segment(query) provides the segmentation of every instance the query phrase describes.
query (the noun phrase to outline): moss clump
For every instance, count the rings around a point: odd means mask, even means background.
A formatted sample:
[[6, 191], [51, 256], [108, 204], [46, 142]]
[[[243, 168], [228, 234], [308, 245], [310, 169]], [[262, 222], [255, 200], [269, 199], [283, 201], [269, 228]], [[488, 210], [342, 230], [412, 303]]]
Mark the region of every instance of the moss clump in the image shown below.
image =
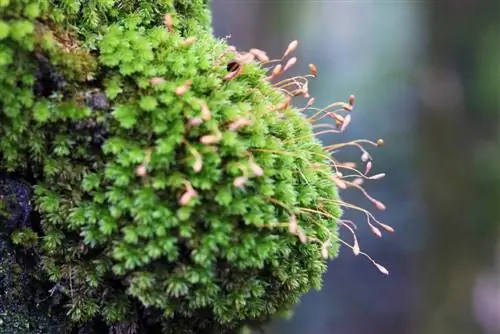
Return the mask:
[[[287, 106], [285, 95], [270, 83], [265, 70], [255, 62], [243, 62], [243, 57], [212, 35], [206, 1], [97, 0], [93, 1], [57, 0], [0, 0], [0, 168], [32, 183], [34, 213], [30, 215], [29, 225], [37, 235], [10, 232], [18, 247], [33, 247], [38, 255], [35, 270], [39, 281], [49, 283], [64, 295], [56, 303], [66, 308], [69, 319], [81, 331], [128, 333], [232, 333], [246, 324], [263, 322], [278, 313], [289, 309], [311, 288], [319, 288], [326, 265], [322, 257], [335, 256], [337, 249], [337, 226], [340, 213], [337, 191], [326, 152], [315, 138], [309, 121], [298, 110]], [[238, 58], [236, 68], [227, 64]]]
[[[37, 255], [30, 246], [15, 247], [14, 243], [22, 241], [28, 245], [26, 236], [36, 236], [31, 229], [27, 227], [12, 234], [14, 240], [10, 240], [8, 231], [17, 223], [22, 224], [26, 222], [25, 217], [14, 215], [19, 212], [17, 205], [6, 206], [6, 210], [13, 214], [9, 216], [2, 215], [2, 223], [8, 222], [13, 224], [2, 224], [0, 234], [0, 333], [18, 334], [29, 333], [37, 334], [52, 333], [65, 333], [68, 329], [64, 314], [57, 306], [56, 299], [60, 294], [47, 295], [48, 285], [41, 281], [37, 275], [40, 270], [37, 266]], [[7, 182], [3, 179], [0, 183], [4, 197], [12, 196], [16, 193], [22, 193], [19, 188], [27, 189], [15, 182]], [[10, 198], [7, 202], [13, 203]], [[5, 183], [11, 183], [8, 187]]]

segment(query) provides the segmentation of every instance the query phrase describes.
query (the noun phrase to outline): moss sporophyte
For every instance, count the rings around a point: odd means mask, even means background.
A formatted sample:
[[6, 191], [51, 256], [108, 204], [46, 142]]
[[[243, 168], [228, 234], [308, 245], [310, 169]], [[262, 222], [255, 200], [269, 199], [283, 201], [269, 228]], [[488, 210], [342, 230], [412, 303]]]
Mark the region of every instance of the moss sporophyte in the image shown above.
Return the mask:
[[[379, 237], [394, 229], [378, 221], [369, 211], [340, 199], [338, 191], [353, 188], [360, 191], [380, 211], [386, 207], [363, 189], [363, 181], [381, 179], [385, 174], [371, 175], [372, 158], [364, 146], [382, 146], [382, 141], [359, 140], [323, 146], [316, 136], [328, 133], [344, 133], [350, 123], [355, 97], [317, 109], [308, 89], [308, 81], [321, 73], [312, 63], [307, 75], [286, 78], [288, 70], [299, 63], [292, 55], [299, 42], [291, 42], [280, 59], [270, 59], [263, 50], [240, 51], [213, 36], [207, 0], [106, 0], [86, 1], [64, 0], [0, 0], [0, 279], [0, 333], [234, 333], [248, 326], [258, 327], [274, 316], [290, 310], [309, 289], [320, 289], [327, 259], [336, 257], [340, 244], [367, 258], [385, 275], [389, 272], [361, 250], [355, 234], [356, 224], [341, 218], [344, 208], [362, 212], [372, 233]], [[362, 171], [356, 163], [338, 161], [336, 151], [350, 146], [361, 150]], [[339, 238], [339, 227], [352, 233], [352, 243]]]

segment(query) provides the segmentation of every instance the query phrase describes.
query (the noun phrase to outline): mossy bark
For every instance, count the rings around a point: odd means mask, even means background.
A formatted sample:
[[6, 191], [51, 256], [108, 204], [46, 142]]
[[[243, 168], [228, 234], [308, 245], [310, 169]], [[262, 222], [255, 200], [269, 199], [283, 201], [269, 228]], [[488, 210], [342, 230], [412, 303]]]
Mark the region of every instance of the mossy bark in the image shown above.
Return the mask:
[[449, 0], [428, 6], [431, 30], [429, 65], [425, 80], [427, 99], [423, 106], [419, 121], [421, 136], [419, 161], [421, 165], [424, 193], [429, 212], [429, 245], [422, 261], [423, 302], [422, 315], [424, 320], [415, 325], [415, 333], [474, 333], [482, 331], [474, 317], [473, 300], [475, 287], [480, 272], [493, 262], [494, 246], [499, 237], [500, 225], [498, 226], [500, 185], [498, 174], [498, 132], [499, 108], [497, 95], [493, 90], [499, 85], [498, 46], [490, 41], [493, 31], [498, 31], [498, 3], [494, 0], [478, 2], [458, 2]]

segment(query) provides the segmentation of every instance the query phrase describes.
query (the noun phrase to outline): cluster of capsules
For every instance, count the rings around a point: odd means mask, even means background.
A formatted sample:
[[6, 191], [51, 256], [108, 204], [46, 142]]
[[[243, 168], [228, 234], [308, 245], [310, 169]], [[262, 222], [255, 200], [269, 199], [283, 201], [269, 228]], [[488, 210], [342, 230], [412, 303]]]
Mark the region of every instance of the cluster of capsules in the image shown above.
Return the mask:
[[[228, 66], [229, 72], [225, 79], [232, 80], [242, 73], [245, 64], [257, 61], [269, 71], [268, 80], [272, 82], [274, 87], [283, 92], [287, 98], [275, 107], [275, 111], [283, 110], [291, 105], [294, 98], [299, 97], [306, 99], [305, 107], [299, 108], [299, 112], [310, 114], [307, 118], [313, 128], [321, 130], [315, 132], [316, 136], [332, 133], [341, 134], [345, 132], [351, 121], [351, 115], [355, 102], [355, 95], [350, 95], [346, 102], [336, 102], [321, 108], [314, 107], [315, 99], [309, 95], [309, 79], [318, 77], [318, 70], [315, 64], [308, 64], [309, 73], [305, 75], [294, 76], [280, 80], [284, 73], [296, 65], [298, 57], [290, 57], [299, 44], [296, 39], [289, 44], [281, 58], [277, 59], [270, 59], [265, 51], [253, 48], [247, 52], [237, 53], [238, 57]], [[387, 206], [369, 194], [363, 186], [364, 180], [377, 180], [385, 177], [385, 173], [371, 174], [373, 159], [365, 146], [381, 147], [385, 142], [381, 139], [375, 141], [364, 139], [358, 139], [324, 146], [325, 156], [332, 168], [331, 178], [340, 190], [354, 188], [358, 190], [379, 210], [385, 210]], [[390, 226], [381, 222], [368, 210], [353, 204], [340, 200], [332, 200], [343, 208], [355, 210], [362, 213], [366, 218], [366, 222], [372, 233], [381, 238], [384, 232], [394, 233], [394, 229]], [[353, 221], [342, 219], [336, 219], [339, 224], [347, 229], [353, 235], [353, 242], [349, 243], [339, 238], [337, 240], [352, 250], [355, 255], [362, 255], [369, 259], [384, 275], [389, 273], [387, 269], [373, 260], [370, 256], [361, 250], [355, 231], [358, 227]], [[355, 147], [361, 151], [360, 159], [364, 167], [360, 170], [355, 162], [340, 162], [331, 154], [345, 147]], [[303, 242], [310, 241], [320, 241], [307, 237], [298, 229], [296, 216], [292, 215], [289, 224], [289, 231], [299, 237]], [[331, 245], [329, 241], [322, 243], [322, 254], [325, 259], [329, 256], [328, 249]], [[318, 214], [329, 215], [325, 212], [317, 211]], [[235, 47], [230, 47], [230, 51], [236, 52]], [[326, 119], [331, 119], [327, 122], [319, 122]]]
[[[303, 98], [307, 100], [303, 108], [297, 108], [298, 112], [305, 114], [313, 129], [321, 129], [314, 132], [315, 136], [332, 133], [341, 134], [345, 132], [351, 121], [355, 100], [354, 95], [349, 96], [346, 102], [336, 102], [321, 108], [314, 107], [315, 98], [310, 96], [309, 89], [309, 80], [318, 76], [318, 70], [315, 64], [308, 64], [309, 74], [294, 76], [282, 79], [285, 73], [297, 64], [297, 57], [291, 55], [297, 49], [299, 42], [295, 40], [290, 42], [281, 58], [275, 59], [270, 59], [265, 51], [255, 48], [245, 52], [237, 50], [234, 46], [229, 46], [220, 58], [221, 61], [226, 54], [237, 55], [227, 65], [228, 72], [224, 79], [230, 81], [244, 73], [245, 65], [257, 62], [268, 72], [267, 78], [273, 86], [284, 94], [285, 98], [282, 102], [273, 107], [272, 111], [278, 112], [291, 107], [293, 98]], [[367, 192], [363, 185], [366, 180], [377, 180], [385, 177], [385, 173], [371, 174], [373, 159], [365, 146], [381, 147], [385, 142], [381, 139], [374, 141], [366, 139], [358, 139], [324, 146], [324, 159], [329, 162], [332, 172], [330, 176], [332, 180], [340, 190], [354, 188], [361, 192], [378, 210], [385, 210], [386, 206]], [[361, 250], [355, 231], [359, 227], [352, 221], [338, 218], [323, 210], [301, 208], [301, 210], [322, 215], [334, 220], [352, 234], [354, 242], [350, 243], [334, 235], [326, 241], [321, 241], [311, 236], [306, 236], [303, 231], [299, 228], [295, 214], [291, 214], [290, 220], [287, 224], [289, 232], [295, 235], [303, 242], [316, 242], [321, 244], [321, 254], [326, 259], [330, 258], [328, 249], [332, 246], [331, 240], [334, 239], [351, 249], [355, 255], [362, 255], [372, 262], [384, 275], [389, 273], [387, 269], [373, 260], [370, 256]], [[366, 222], [372, 233], [381, 238], [384, 232], [394, 233], [394, 229], [390, 226], [381, 222], [369, 211], [357, 205], [337, 199], [330, 199], [330, 203], [336, 204], [343, 208], [358, 211], [366, 217]], [[356, 162], [341, 162], [332, 154], [345, 147], [355, 147], [361, 151], [361, 161], [364, 167], [359, 169]], [[206, 103], [201, 103], [201, 115], [190, 120], [188, 124], [188, 128], [199, 125], [204, 121], [210, 119], [211, 113]], [[190, 183], [185, 181], [185, 191], [179, 198], [179, 204], [186, 205], [198, 194]], [[214, 144], [221, 140], [220, 134], [209, 134], [201, 137], [200, 142], [207, 145]], [[238, 119], [228, 126], [230, 130], [236, 131], [252, 122], [246, 119]], [[250, 167], [254, 175], [259, 176], [264, 173], [261, 167], [257, 165], [249, 153]], [[147, 152], [145, 162], [137, 167], [136, 173], [141, 176], [146, 176], [146, 166], [150, 158], [151, 152]], [[203, 162], [201, 156], [192, 148], [196, 160], [192, 168], [197, 172], [202, 169]], [[176, 94], [181, 96], [190, 89], [192, 82], [188, 80], [176, 89]], [[168, 32], [173, 31], [173, 21], [171, 16], [167, 14], [163, 22]], [[235, 179], [233, 183], [235, 187], [244, 187], [248, 177], [244, 175]], [[184, 44], [190, 45], [196, 42], [196, 37], [186, 37]], [[152, 78], [151, 83], [160, 84], [165, 80], [161, 78]], [[222, 41], [227, 41], [231, 36], [226, 36]], [[326, 119], [331, 121], [319, 122]]]

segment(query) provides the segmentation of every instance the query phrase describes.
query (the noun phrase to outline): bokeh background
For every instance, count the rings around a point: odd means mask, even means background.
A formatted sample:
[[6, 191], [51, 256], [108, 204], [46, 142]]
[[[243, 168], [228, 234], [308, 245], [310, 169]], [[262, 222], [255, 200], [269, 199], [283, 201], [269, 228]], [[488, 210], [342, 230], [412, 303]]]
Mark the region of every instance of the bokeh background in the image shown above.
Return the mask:
[[[384, 139], [387, 145], [371, 151], [374, 158], [374, 173], [387, 172], [387, 178], [368, 184], [368, 191], [389, 206], [385, 212], [376, 212], [378, 218], [396, 228], [396, 233], [380, 239], [373, 237], [367, 227], [357, 231], [362, 247], [379, 262], [391, 269], [390, 277], [383, 276], [367, 261], [343, 248], [339, 258], [330, 262], [322, 290], [309, 292], [296, 308], [292, 319], [275, 321], [265, 331], [272, 334], [500, 334], [500, 80], [500, 1], [496, 0], [352, 0], [213, 0], [215, 33], [221, 37], [231, 35], [229, 42], [240, 49], [260, 48], [279, 58], [290, 41], [299, 40], [295, 73], [308, 73], [308, 63], [317, 64], [320, 76], [309, 85], [318, 106], [345, 99], [351, 94], [356, 94], [356, 107], [347, 134], [321, 137], [325, 144], [357, 138]], [[372, 205], [353, 190], [343, 193], [345, 199], [367, 206]], [[348, 150], [342, 153], [346, 159], [359, 159], [359, 152]], [[347, 211], [345, 215], [363, 225], [364, 217]]]

